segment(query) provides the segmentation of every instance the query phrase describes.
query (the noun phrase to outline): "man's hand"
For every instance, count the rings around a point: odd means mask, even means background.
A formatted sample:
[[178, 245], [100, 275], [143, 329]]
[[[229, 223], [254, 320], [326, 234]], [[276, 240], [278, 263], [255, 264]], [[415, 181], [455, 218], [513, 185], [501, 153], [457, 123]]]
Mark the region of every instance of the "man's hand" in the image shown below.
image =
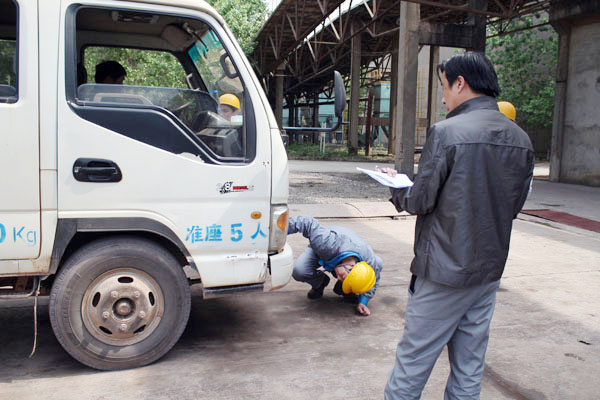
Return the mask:
[[376, 168], [376, 171], [385, 173], [392, 177], [394, 177], [397, 173], [397, 171], [395, 169], [391, 168]]
[[369, 308], [365, 305], [361, 303], [360, 302], [357, 306], [357, 312], [364, 316], [368, 316], [370, 315], [370, 311]]

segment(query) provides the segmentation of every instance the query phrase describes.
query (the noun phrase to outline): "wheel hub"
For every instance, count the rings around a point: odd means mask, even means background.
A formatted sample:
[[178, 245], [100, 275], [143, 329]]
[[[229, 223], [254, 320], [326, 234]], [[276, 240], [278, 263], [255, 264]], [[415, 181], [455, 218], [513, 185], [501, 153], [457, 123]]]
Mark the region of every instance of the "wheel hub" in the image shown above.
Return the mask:
[[116, 302], [114, 306], [114, 310], [113, 310], [115, 314], [121, 317], [125, 317], [129, 316], [132, 312], [134, 308], [134, 306], [133, 302], [129, 299], [120, 299], [120, 300]]
[[125, 346], [139, 342], [150, 335], [157, 327], [164, 313], [164, 300], [161, 288], [151, 276], [140, 270], [129, 268], [119, 268], [105, 273], [96, 278], [89, 286], [83, 297], [81, 311], [84, 324], [90, 334], [95, 338], [110, 345]]

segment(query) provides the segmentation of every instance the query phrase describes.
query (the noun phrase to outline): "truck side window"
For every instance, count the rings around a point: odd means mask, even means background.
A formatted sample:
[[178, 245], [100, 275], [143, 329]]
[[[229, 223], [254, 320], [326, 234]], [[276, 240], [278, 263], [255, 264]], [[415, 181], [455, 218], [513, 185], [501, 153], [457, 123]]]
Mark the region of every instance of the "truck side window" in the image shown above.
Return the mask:
[[[230, 57], [215, 31], [206, 23], [195, 19], [126, 10], [115, 10], [81, 7], [76, 13], [76, 62], [79, 77], [75, 95], [81, 116], [119, 133], [174, 153], [202, 158], [203, 161], [218, 163], [248, 163], [255, 157], [255, 127], [243, 120], [250, 111], [242, 82]], [[106, 61], [123, 66], [126, 74], [124, 79], [111, 79], [100, 83], [95, 80], [96, 66]], [[151, 109], [155, 117], [157, 111], [172, 122], [172, 129], [165, 129], [165, 123], [155, 127], [144, 124], [145, 129], [134, 129], [137, 119], [147, 124]], [[87, 82], [82, 84], [81, 75], [87, 75]], [[111, 112], [119, 116], [112, 119]]]
[[10, 0], [0, 0], [0, 96], [0, 102], [9, 103], [16, 102], [18, 93], [17, 68], [18, 63], [17, 54], [17, 7], [14, 1]]
[[148, 50], [144, 49], [89, 46], [84, 49], [83, 65], [88, 75], [88, 83], [96, 83], [95, 78], [96, 66], [102, 62], [107, 60], [119, 62], [124, 68], [126, 72], [126, 76], [123, 84], [133, 86], [159, 87], [187, 89], [185, 77], [186, 73], [178, 59], [171, 52]]

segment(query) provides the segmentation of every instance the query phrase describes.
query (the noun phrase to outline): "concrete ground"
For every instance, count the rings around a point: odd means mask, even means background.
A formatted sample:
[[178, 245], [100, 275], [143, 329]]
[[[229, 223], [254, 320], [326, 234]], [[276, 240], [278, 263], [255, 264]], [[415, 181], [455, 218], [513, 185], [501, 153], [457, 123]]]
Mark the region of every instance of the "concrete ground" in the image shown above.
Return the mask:
[[[0, 301], [0, 355], [0, 399], [298, 399], [382, 399], [385, 382], [394, 362], [395, 348], [402, 332], [413, 240], [415, 218], [389, 211], [387, 203], [367, 198], [364, 202], [290, 205], [293, 215], [317, 213], [323, 223], [346, 226], [360, 233], [384, 260], [381, 285], [370, 305], [371, 317], [361, 317], [355, 314], [353, 305], [342, 302], [328, 287], [323, 300], [311, 301], [306, 298], [307, 285], [291, 281], [283, 290], [203, 301], [198, 288], [194, 289], [190, 321], [179, 343], [162, 359], [148, 367], [116, 372], [99, 372], [80, 365], [63, 350], [52, 334], [47, 312], [47, 299], [40, 300], [38, 347], [35, 357], [28, 359], [33, 339], [32, 300]], [[598, 399], [600, 361], [600, 235], [521, 216], [514, 224], [510, 253], [498, 297], [488, 350], [481, 399]], [[536, 181], [530, 202], [553, 204], [557, 208], [600, 221], [600, 189]], [[449, 369], [445, 351], [435, 366], [422, 399], [441, 399]], [[288, 238], [297, 256], [308, 242], [298, 234]], [[292, 165], [290, 179], [319, 167], [302, 166], [308, 171], [297, 171]]]

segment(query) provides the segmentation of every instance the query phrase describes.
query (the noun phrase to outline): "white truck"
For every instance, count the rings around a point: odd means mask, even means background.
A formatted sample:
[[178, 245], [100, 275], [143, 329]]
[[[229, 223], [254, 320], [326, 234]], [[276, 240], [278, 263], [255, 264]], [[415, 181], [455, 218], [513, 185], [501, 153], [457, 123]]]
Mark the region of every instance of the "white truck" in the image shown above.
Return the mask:
[[[162, 356], [176, 343], [185, 328], [190, 310], [190, 283], [201, 282], [204, 298], [246, 291], [266, 291], [284, 286], [291, 277], [293, 257], [287, 238], [288, 166], [281, 133], [258, 79], [223, 19], [203, 0], [0, 0], [0, 257], [0, 298], [8, 299], [46, 292], [49, 296], [49, 314], [54, 333], [65, 350], [82, 363], [97, 369], [121, 369], [149, 364]], [[157, 75], [178, 74], [180, 86], [95, 84], [85, 58], [92, 54], [114, 54], [114, 49], [122, 50], [119, 60], [131, 74], [145, 57], [129, 57], [130, 52], [151, 52], [170, 59], [178, 68]], [[228, 120], [219, 114], [219, 96], [231, 93], [240, 100], [239, 115]]]

